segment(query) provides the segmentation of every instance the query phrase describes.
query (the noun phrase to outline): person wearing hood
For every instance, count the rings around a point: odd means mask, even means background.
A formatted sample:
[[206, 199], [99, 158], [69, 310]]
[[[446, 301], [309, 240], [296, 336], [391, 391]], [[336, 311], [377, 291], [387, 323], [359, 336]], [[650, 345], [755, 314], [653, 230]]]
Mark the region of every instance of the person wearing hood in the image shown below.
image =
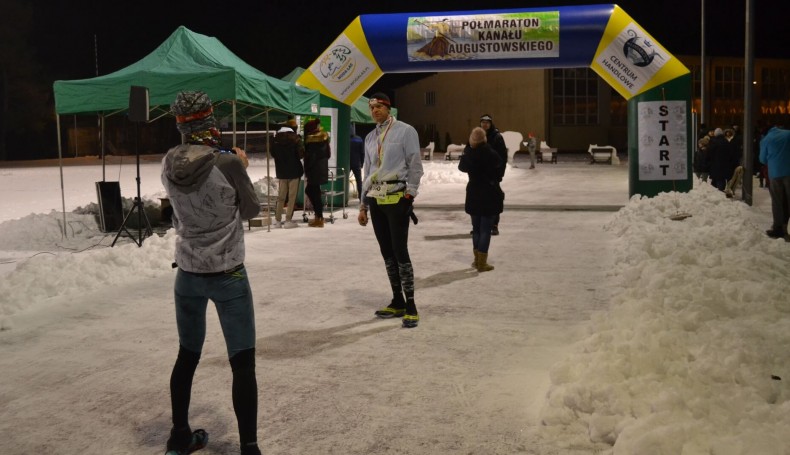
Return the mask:
[[[273, 140], [271, 154], [275, 162], [275, 173], [278, 180], [278, 197], [275, 212], [276, 225], [282, 228], [295, 228], [299, 225], [292, 221], [300, 179], [304, 172], [301, 160], [304, 156], [304, 147], [300, 136], [295, 132], [297, 125], [295, 119], [289, 119], [286, 124], [278, 130]], [[282, 221], [283, 210], [287, 202], [287, 208], [285, 222]]]
[[328, 133], [324, 131], [320, 123], [320, 119], [316, 118], [307, 122], [304, 127], [305, 137], [305, 149], [304, 168], [306, 181], [305, 192], [313, 207], [314, 213], [314, 219], [308, 222], [309, 227], [324, 228], [323, 207], [320, 186], [328, 181], [329, 166], [328, 161], [331, 154]]
[[[504, 164], [499, 170], [498, 182], [501, 182], [505, 173], [508, 156], [507, 148], [503, 137], [494, 124], [492, 116], [488, 114], [485, 114], [480, 117], [480, 127], [486, 132], [487, 143], [498, 155]], [[499, 235], [499, 231], [498, 227], [500, 219], [500, 215], [498, 212], [494, 217], [491, 235]]]
[[484, 129], [477, 127], [471, 131], [468, 143], [459, 162], [458, 169], [468, 174], [469, 180], [466, 187], [465, 212], [471, 216], [474, 259], [472, 265], [479, 272], [491, 271], [495, 268], [487, 263], [494, 217], [503, 211], [503, 194], [499, 184], [500, 168], [505, 164], [499, 156], [487, 143], [487, 139]]
[[173, 209], [173, 225], [177, 234], [174, 266], [178, 267], [174, 286], [175, 312], [179, 343], [179, 351], [170, 379], [172, 426], [166, 448], [166, 455], [187, 454], [204, 447], [209, 439], [205, 430], [191, 430], [188, 416], [194, 374], [199, 362], [206, 333], [206, 313], [208, 301], [213, 300], [222, 327], [233, 376], [232, 387], [233, 404], [237, 419], [242, 455], [261, 455], [257, 443], [257, 419], [258, 397], [255, 363], [256, 334], [252, 293], [244, 264], [245, 254], [243, 220], [252, 218], [260, 212], [260, 204], [246, 169], [249, 164], [244, 150], [235, 147], [231, 150], [222, 150], [210, 98], [201, 91], [186, 91], [178, 94], [171, 108], [185, 143], [171, 148], [163, 159], [161, 179]]

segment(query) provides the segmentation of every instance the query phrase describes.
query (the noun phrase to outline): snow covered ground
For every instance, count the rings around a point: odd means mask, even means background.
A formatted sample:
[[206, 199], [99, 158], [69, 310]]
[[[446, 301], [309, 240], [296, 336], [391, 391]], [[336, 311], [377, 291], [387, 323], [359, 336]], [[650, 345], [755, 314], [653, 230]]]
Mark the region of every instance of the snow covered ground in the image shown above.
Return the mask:
[[[628, 167], [563, 162], [508, 169], [503, 186], [507, 195], [500, 236], [493, 239], [489, 260], [497, 269], [481, 275], [471, 269], [470, 223], [462, 208], [466, 177], [447, 161], [429, 162], [415, 209], [420, 221], [409, 236], [422, 323], [415, 330], [400, 329], [400, 322], [373, 319], [372, 312], [390, 300], [386, 277], [371, 228], [357, 226], [354, 205], [323, 229], [251, 229], [246, 233], [247, 264], [256, 304], [261, 447], [267, 454], [767, 454], [790, 454], [790, 350], [790, 244], [763, 235], [770, 224], [769, 194], [755, 184], [755, 203], [752, 208], [698, 182], [690, 193], [628, 199]], [[61, 200], [59, 168], [6, 163], [0, 172], [0, 350], [0, 430], [3, 453], [123, 454], [162, 453], [169, 426], [168, 379], [177, 348], [172, 302], [174, 236], [172, 232], [147, 238], [140, 249], [123, 236], [115, 248], [108, 248], [116, 233], [102, 234], [95, 224], [95, 182], [103, 179], [97, 159], [75, 159], [63, 168], [65, 199]], [[216, 316], [210, 311], [208, 337], [196, 378], [191, 415], [193, 428], [206, 428], [212, 439], [203, 454], [233, 454], [238, 442], [230, 396], [230, 370]], [[140, 190], [148, 210], [156, 211], [161, 195], [158, 157], [143, 157]], [[136, 195], [134, 158], [109, 159], [105, 179], [119, 181], [125, 198]], [[248, 170], [253, 180], [265, 188], [266, 162], [255, 158]], [[61, 205], [66, 203], [68, 236], [63, 239]], [[679, 211], [693, 215], [681, 222], [669, 219]]]

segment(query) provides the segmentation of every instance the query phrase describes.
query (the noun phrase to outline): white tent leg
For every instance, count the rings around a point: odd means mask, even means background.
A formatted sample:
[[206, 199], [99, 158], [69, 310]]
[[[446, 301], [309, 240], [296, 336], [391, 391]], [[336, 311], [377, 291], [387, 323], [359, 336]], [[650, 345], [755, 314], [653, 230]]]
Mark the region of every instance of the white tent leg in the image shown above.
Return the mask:
[[67, 234], [66, 227], [65, 196], [64, 187], [63, 169], [62, 156], [62, 142], [61, 138], [60, 117], [56, 110], [56, 127], [58, 139], [59, 166], [60, 172], [60, 176], [61, 196], [62, 200], [63, 228], [63, 238], [65, 238]]
[[[269, 139], [269, 112], [267, 109], [266, 114], [266, 162], [267, 174], [266, 181], [267, 217], [270, 221], [272, 212], [271, 207], [271, 198], [269, 194], [271, 187], [269, 159], [269, 146], [270, 148]], [[271, 232], [271, 220], [267, 227], [267, 232]]]

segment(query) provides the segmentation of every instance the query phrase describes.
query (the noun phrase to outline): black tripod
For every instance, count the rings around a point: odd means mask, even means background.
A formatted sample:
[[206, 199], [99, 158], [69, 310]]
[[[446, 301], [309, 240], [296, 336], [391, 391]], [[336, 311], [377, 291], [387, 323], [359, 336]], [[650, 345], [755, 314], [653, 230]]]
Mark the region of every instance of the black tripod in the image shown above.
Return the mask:
[[[140, 248], [145, 237], [149, 236], [153, 235], [153, 231], [150, 222], [144, 209], [144, 205], [141, 196], [141, 191], [140, 186], [141, 182], [140, 175], [140, 157], [138, 141], [139, 141], [139, 123], [135, 123], [136, 136], [135, 141], [136, 163], [136, 173], [137, 195], [134, 200], [133, 206], [129, 212], [125, 217], [119, 230], [111, 246], [113, 247], [124, 230]], [[137, 216], [138, 236], [136, 239], [126, 226], [127, 222], [135, 211], [137, 211]], [[143, 219], [145, 222], [145, 236], [143, 234]]]

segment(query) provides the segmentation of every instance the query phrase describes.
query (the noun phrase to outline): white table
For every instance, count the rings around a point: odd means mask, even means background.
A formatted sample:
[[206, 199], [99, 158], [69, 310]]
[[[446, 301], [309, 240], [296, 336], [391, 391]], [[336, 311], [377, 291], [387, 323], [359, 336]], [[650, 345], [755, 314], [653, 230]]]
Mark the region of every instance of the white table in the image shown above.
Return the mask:
[[447, 160], [460, 159], [461, 153], [462, 155], [465, 148], [464, 145], [453, 144], [449, 144], [447, 147], [445, 158]]
[[591, 156], [590, 164], [593, 164], [597, 162], [607, 162], [613, 165], [619, 165], [620, 163], [617, 154], [616, 148], [612, 146], [600, 146], [596, 144], [591, 144], [588, 148], [588, 152]]

